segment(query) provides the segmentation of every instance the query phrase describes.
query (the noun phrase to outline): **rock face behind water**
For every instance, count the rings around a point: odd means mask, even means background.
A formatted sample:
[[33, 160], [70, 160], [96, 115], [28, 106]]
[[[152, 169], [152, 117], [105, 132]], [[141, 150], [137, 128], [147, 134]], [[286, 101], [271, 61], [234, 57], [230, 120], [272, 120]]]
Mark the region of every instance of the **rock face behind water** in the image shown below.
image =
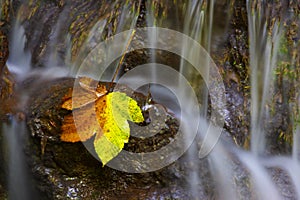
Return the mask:
[[[0, 35], [1, 40], [0, 45], [0, 96], [0, 121], [4, 121], [8, 118], [4, 115], [10, 111], [10, 109], [5, 109], [9, 107], [7, 105], [6, 107], [8, 97], [11, 95], [11, 90], [10, 92], [11, 87], [7, 81], [8, 70], [7, 69], [6, 65], [5, 65], [9, 54], [7, 36], [2, 29], [4, 28], [2, 27], [1, 26]], [[5, 172], [4, 165], [2, 164], [0, 166], [1, 173], [0, 174], [0, 198], [3, 199], [7, 198], [6, 193], [5, 186], [4, 188], [5, 178]], [[5, 163], [4, 162], [4, 155], [3, 148], [1, 148], [0, 151], [0, 163]], [[2, 144], [3, 138], [2, 134], [1, 133], [0, 136], [0, 140]], [[0, 123], [0, 127], [2, 130], [2, 123]]]
[[2, 26], [0, 24], [0, 117], [1, 121], [5, 120], [6, 118], [6, 113], [12, 113], [12, 107], [14, 107], [14, 101], [15, 103], [13, 92], [15, 84], [13, 75], [8, 71], [6, 64], [9, 55], [8, 42], [7, 31], [5, 31], [6, 27], [3, 23]]

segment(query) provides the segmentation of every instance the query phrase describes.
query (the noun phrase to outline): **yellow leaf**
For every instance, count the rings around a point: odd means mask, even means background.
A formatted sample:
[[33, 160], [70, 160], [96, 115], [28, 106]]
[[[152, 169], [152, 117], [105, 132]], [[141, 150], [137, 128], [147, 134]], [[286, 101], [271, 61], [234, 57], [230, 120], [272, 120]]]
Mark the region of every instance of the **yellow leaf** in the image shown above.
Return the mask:
[[[97, 87], [95, 92], [89, 89], [89, 80], [83, 79], [81, 86], [76, 92], [76, 96], [72, 96], [72, 91], [69, 91], [64, 98], [64, 103], [62, 104], [62, 108], [72, 110], [72, 114], [65, 116], [62, 128], [61, 140], [67, 142], [73, 142], [86, 141], [94, 135], [96, 134], [94, 142], [94, 149], [104, 165], [120, 153], [124, 146], [124, 143], [128, 142], [130, 134], [130, 128], [127, 120], [135, 122], [143, 122], [144, 120], [141, 110], [134, 99], [131, 98], [124, 93], [120, 92], [115, 92], [107, 93], [105, 86], [101, 86]], [[76, 117], [76, 125], [75, 127], [73, 116], [74, 114]]]
[[[136, 101], [129, 97], [125, 93], [117, 92], [113, 92], [106, 95], [106, 108], [107, 109], [103, 110], [100, 102], [96, 101], [96, 110], [100, 126], [102, 127], [103, 137], [97, 135], [94, 142], [95, 150], [104, 165], [118, 154], [124, 147], [124, 143], [128, 142], [130, 131], [129, 125], [127, 121], [128, 120], [135, 122], [140, 122], [144, 121], [142, 113]], [[101, 99], [103, 104], [102, 97]]]

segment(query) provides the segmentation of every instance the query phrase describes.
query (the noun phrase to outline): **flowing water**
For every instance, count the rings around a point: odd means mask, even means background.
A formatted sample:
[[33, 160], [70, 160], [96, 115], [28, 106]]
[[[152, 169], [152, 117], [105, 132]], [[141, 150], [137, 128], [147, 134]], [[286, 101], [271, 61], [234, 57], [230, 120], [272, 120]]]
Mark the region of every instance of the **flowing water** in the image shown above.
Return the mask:
[[247, 1], [247, 11], [252, 14], [248, 14], [249, 32], [249, 39], [250, 59], [251, 81], [251, 149], [255, 154], [264, 153], [265, 145], [263, 122], [269, 119], [265, 119], [267, 111], [265, 106], [269, 103], [272, 84], [272, 71], [274, 71], [277, 59], [278, 47], [282, 33], [282, 22], [276, 21], [274, 23], [273, 31], [270, 37], [268, 31], [267, 16], [265, 16], [268, 11], [263, 5], [256, 10], [253, 8], [255, 3], [251, 1]]
[[25, 46], [26, 42], [25, 31], [23, 27], [21, 25], [19, 21], [15, 21], [12, 31], [10, 45], [9, 47], [10, 51], [9, 60], [8, 58], [7, 65], [9, 66], [9, 70], [13, 73], [20, 74], [26, 74], [30, 72], [31, 68], [31, 55], [29, 52], [25, 52]]
[[[187, 7], [184, 19], [184, 24], [183, 33], [187, 35], [195, 40], [205, 47], [208, 53], [210, 53], [211, 45], [211, 36], [212, 28], [213, 14], [214, 0], [209, 2], [208, 8], [203, 5], [204, 1], [199, 1], [190, 1]], [[201, 181], [198, 177], [200, 168], [196, 167], [188, 174], [189, 185], [191, 192], [194, 197], [199, 197], [198, 186]], [[202, 95], [201, 116], [205, 118], [207, 113], [208, 103], [208, 90], [205, 84], [203, 84], [200, 91]], [[184, 75], [188, 77], [193, 77], [194, 72], [189, 72], [182, 59], [181, 58], [180, 68], [180, 72]], [[193, 143], [191, 147], [188, 152], [189, 159], [194, 160], [198, 150], [196, 143]], [[187, 46], [186, 47], [186, 42], [183, 42], [183, 46], [182, 51], [183, 54], [190, 54], [194, 55], [193, 52], [196, 50]], [[205, 80], [209, 80], [210, 67], [205, 67], [204, 72], [202, 75]], [[208, 57], [205, 57], [205, 64], [202, 66], [210, 66], [209, 63]], [[190, 111], [194, 110], [194, 105], [189, 105], [186, 109]], [[197, 54], [195, 58], [191, 58], [192, 60], [196, 60]], [[200, 136], [204, 133], [199, 133]], [[195, 84], [197, 85], [201, 83]], [[181, 89], [184, 90], [184, 88]]]
[[[217, 198], [222, 199], [282, 199], [283, 197], [293, 199], [300, 198], [300, 165], [299, 161], [300, 139], [300, 127], [295, 123], [293, 134], [292, 154], [284, 156], [270, 155], [265, 154], [267, 146], [266, 137], [266, 127], [265, 123], [271, 120], [269, 107], [275, 87], [273, 73], [276, 67], [279, 51], [280, 40], [283, 36], [283, 21], [275, 21], [271, 33], [268, 29], [267, 8], [265, 1], [258, 1], [260, 6], [253, 8], [256, 1], [247, 0], [247, 13], [249, 40], [251, 91], [251, 130], [250, 135], [251, 147], [249, 151], [239, 148], [222, 136], [207, 158], [209, 162], [209, 169], [215, 183]], [[60, 23], [65, 17], [62, 13], [54, 28], [52, 37], [53, 41], [50, 46], [49, 58], [44, 69], [32, 69], [30, 52], [24, 50], [26, 39], [23, 28], [17, 21], [13, 27], [10, 44], [10, 56], [7, 64], [10, 71], [16, 73], [20, 81], [28, 77], [36, 75], [51, 78], [63, 77], [69, 75], [76, 76], [79, 67], [77, 61], [72, 61], [72, 66], [68, 66], [71, 62], [70, 44], [65, 58], [62, 62], [57, 55], [56, 43], [60, 28], [64, 25]], [[155, 14], [154, 10], [157, 5], [147, 2], [148, 10], [146, 21], [148, 26], [158, 26], [167, 27], [171, 24], [176, 24], [176, 29], [198, 42], [210, 53], [217, 44], [213, 43], [213, 25], [215, 21], [214, 16], [215, 5], [217, 1], [192, 0], [180, 9], [176, 8], [171, 19], [166, 19]], [[22, 139], [26, 133], [25, 123], [12, 119], [10, 124], [4, 124], [2, 128], [6, 146], [7, 158], [9, 199], [31, 199], [32, 197], [29, 193], [30, 189], [26, 188], [30, 176], [27, 171], [22, 150]], [[210, 125], [206, 118], [209, 117], [208, 110], [209, 91], [202, 81], [208, 79], [212, 69], [208, 68], [203, 69], [202, 79], [188, 66], [186, 62], [182, 59], [179, 64], [179, 72], [188, 79], [198, 95], [201, 93], [199, 101], [201, 106], [199, 129], [197, 141], [193, 143], [188, 151], [188, 158], [195, 163], [203, 161], [199, 158], [199, 150], [204, 136]], [[186, 178], [190, 192], [196, 200], [200, 195], [202, 182], [200, 168], [196, 165], [187, 174]], [[122, 21], [117, 28], [116, 33], [132, 28], [134, 35], [134, 27], [137, 21], [137, 11], [133, 12], [127, 3], [123, 9], [121, 17]], [[88, 38], [83, 51], [94, 48], [101, 39], [107, 19], [103, 18], [95, 24]], [[192, 52], [197, 50], [187, 46], [185, 41], [182, 41], [182, 47], [181, 51], [183, 55], [191, 55], [189, 59], [198, 60], [197, 56], [193, 57]], [[148, 31], [147, 36], [153, 47], [160, 38]], [[125, 52], [132, 38], [127, 37], [120, 48]], [[197, 105], [185, 105], [184, 112], [192, 112]], [[154, 50], [150, 50], [150, 62], [154, 63], [157, 59]], [[166, 92], [153, 87], [152, 91], [154, 97]], [[186, 119], [182, 121], [188, 127], [193, 119]], [[111, 80], [114, 68], [104, 80]], [[296, 101], [292, 106], [296, 107], [300, 104], [300, 100], [295, 97]], [[158, 71], [153, 71], [151, 76], [154, 80]], [[93, 72], [87, 72], [88, 75], [96, 79], [100, 77], [93, 77]], [[183, 91], [178, 96], [190, 96]], [[285, 184], [286, 179], [290, 180], [290, 184]], [[175, 115], [183, 111], [175, 110]], [[294, 56], [290, 63], [295, 63]], [[166, 101], [157, 97], [156, 100]], [[227, 1], [230, 5], [234, 1]], [[108, 53], [102, 55], [109, 57]], [[204, 63], [210, 62], [208, 58]], [[278, 176], [284, 174], [284, 178]]]
[[[4, 164], [6, 169], [8, 194], [8, 199], [19, 200], [23, 199], [26, 200], [39, 198], [38, 194], [35, 189], [32, 175], [28, 167], [24, 150], [29, 135], [27, 130], [26, 123], [23, 119], [18, 119], [18, 116], [9, 116], [9, 122], [2, 124], [3, 143], [2, 144], [6, 160]], [[24, 29], [18, 21], [16, 21], [11, 32], [10, 49], [10, 54], [7, 63], [8, 70], [16, 76], [16, 80], [20, 82], [31, 76], [38, 76], [38, 78], [43, 79], [51, 77], [56, 78], [54, 77], [66, 76], [66, 72], [61, 70], [59, 72], [54, 68], [41, 71], [42, 70], [33, 70], [31, 63], [31, 56], [30, 52], [25, 50], [26, 39]], [[28, 97], [25, 92], [24, 94], [20, 96], [18, 107], [22, 109], [26, 104]]]
[[26, 143], [26, 139], [28, 136], [26, 129], [26, 125], [24, 121], [20, 122], [16, 119], [12, 118], [8, 124], [3, 124], [2, 130], [3, 138], [3, 150], [7, 159], [5, 163], [6, 164], [8, 192], [8, 198], [11, 199], [21, 200], [22, 199], [27, 200], [32, 199], [38, 197], [36, 192], [34, 191], [33, 186], [32, 177], [27, 166], [23, 149]]

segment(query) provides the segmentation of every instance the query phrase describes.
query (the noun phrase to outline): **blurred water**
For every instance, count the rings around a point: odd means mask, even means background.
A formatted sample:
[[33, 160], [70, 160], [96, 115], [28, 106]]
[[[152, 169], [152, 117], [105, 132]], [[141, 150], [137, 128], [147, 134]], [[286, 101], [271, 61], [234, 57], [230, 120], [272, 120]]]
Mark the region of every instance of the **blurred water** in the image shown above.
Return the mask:
[[255, 1], [247, 0], [247, 6], [249, 29], [249, 41], [251, 80], [251, 150], [256, 154], [263, 153], [265, 149], [264, 122], [269, 120], [267, 114], [266, 105], [271, 102], [271, 89], [273, 85], [272, 73], [274, 70], [277, 60], [278, 48], [282, 32], [282, 22], [278, 21], [274, 21], [274, 27], [271, 36], [268, 31], [268, 15], [266, 14], [270, 12], [265, 6], [263, 0], [261, 6], [258, 6], [258, 9], [253, 9], [255, 6]]
[[15, 119], [13, 117], [8, 124], [4, 123], [1, 131], [3, 135], [3, 141], [2, 145], [6, 156], [6, 168], [8, 173], [6, 178], [8, 187], [8, 198], [14, 200], [28, 200], [32, 199], [37, 195], [33, 193], [32, 182], [32, 178], [28, 170], [23, 149], [28, 135], [26, 131], [26, 125], [25, 121], [19, 122]]
[[11, 32], [11, 38], [9, 42], [9, 46], [10, 52], [9, 57], [7, 62], [8, 68], [12, 73], [15, 73], [21, 75], [29, 73], [31, 69], [31, 55], [29, 51], [25, 51], [26, 37], [24, 28], [21, 26], [20, 21], [17, 20], [14, 24], [12, 29]]
[[9, 71], [15, 74], [18, 81], [22, 81], [30, 77], [35, 77], [38, 79], [51, 79], [55, 78], [64, 77], [69, 74], [69, 69], [65, 66], [57, 66], [58, 60], [57, 62], [57, 57], [52, 57], [54, 56], [51, 52], [50, 57], [51, 62], [45, 63], [46, 67], [42, 68], [33, 68], [31, 61], [31, 54], [29, 50], [25, 48], [26, 42], [27, 40], [25, 35], [25, 31], [19, 20], [16, 20], [13, 25], [13, 29], [11, 31], [11, 35], [9, 43], [9, 47], [10, 51], [8, 60], [7, 64]]

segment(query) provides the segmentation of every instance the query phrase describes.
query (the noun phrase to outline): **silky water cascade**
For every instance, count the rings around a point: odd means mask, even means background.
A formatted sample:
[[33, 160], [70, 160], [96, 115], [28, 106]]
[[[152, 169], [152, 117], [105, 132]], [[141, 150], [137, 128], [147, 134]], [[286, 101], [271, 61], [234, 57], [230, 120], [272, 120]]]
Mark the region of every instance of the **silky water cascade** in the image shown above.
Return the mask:
[[[299, 154], [300, 146], [299, 104], [300, 63], [299, 48], [300, 4], [295, 1], [235, 0], [186, 0], [171, 1], [167, 0], [89, 1], [59, 1], [47, 2], [36, 0], [27, 2], [2, 0], [0, 27], [8, 38], [9, 57], [5, 64], [6, 74], [1, 68], [1, 104], [6, 105], [5, 92], [10, 92], [12, 108], [0, 117], [1, 170], [0, 197], [4, 199], [205, 199], [300, 199], [300, 169]], [[77, 85], [85, 87], [85, 96], [94, 91], [96, 110], [98, 100], [118, 90], [130, 93], [135, 98], [146, 120], [139, 123], [129, 122], [130, 137], [118, 154], [103, 165], [97, 157], [98, 149], [91, 144], [102, 135], [100, 134], [80, 142], [65, 142], [59, 136], [66, 120], [65, 115], [86, 109], [90, 102], [77, 109], [62, 109], [62, 101], [68, 98], [68, 91], [73, 91], [72, 98], [78, 97], [75, 89]], [[79, 130], [82, 121], [94, 128], [85, 117], [73, 114], [74, 123]], [[99, 88], [99, 83], [106, 86], [104, 94]], [[79, 82], [83, 77], [88, 77], [89, 82]], [[13, 85], [12, 90], [3, 90], [7, 86]], [[6, 77], [9, 72], [13, 81]], [[176, 143], [171, 149], [166, 146]]]

